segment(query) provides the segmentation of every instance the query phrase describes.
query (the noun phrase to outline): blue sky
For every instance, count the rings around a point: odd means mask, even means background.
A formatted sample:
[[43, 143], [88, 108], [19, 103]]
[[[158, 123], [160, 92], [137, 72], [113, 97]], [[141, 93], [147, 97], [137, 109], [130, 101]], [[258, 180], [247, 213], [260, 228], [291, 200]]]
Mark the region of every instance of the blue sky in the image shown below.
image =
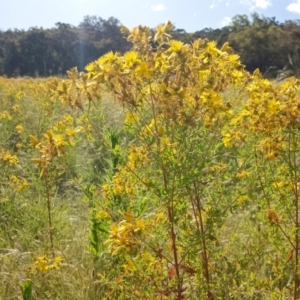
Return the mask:
[[68, 23], [76, 26], [82, 21], [84, 16], [89, 15], [95, 15], [106, 19], [111, 16], [118, 18], [123, 24], [131, 28], [140, 24], [155, 27], [158, 23], [163, 23], [167, 20], [171, 20], [177, 28], [182, 28], [190, 32], [200, 30], [206, 27], [219, 28], [229, 23], [231, 18], [237, 14], [245, 14], [250, 15], [253, 11], [268, 17], [275, 17], [279, 21], [300, 19], [300, 0], [73, 0], [72, 0], [1, 0], [0, 21], [0, 30], [15, 29], [26, 29], [37, 26], [38, 27], [49, 28], [54, 27], [56, 22]]

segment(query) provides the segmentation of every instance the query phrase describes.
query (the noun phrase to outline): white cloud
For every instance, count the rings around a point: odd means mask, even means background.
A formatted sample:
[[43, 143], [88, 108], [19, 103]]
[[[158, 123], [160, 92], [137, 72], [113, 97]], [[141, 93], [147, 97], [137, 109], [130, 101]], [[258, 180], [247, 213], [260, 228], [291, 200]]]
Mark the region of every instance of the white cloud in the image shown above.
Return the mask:
[[272, 5], [271, 0], [253, 0], [255, 7], [261, 8], [265, 9]]
[[220, 5], [224, 0], [213, 0], [211, 4], [210, 6], [209, 4], [209, 8], [212, 9]]
[[239, 0], [239, 3], [243, 5], [253, 5], [253, 1], [256, 1], [254, 0]]
[[231, 21], [231, 18], [229, 17], [224, 17], [222, 21], [221, 22], [221, 26], [223, 27], [229, 25]]
[[165, 6], [162, 4], [157, 4], [159, 5], [153, 6], [152, 5], [151, 9], [156, 12], [160, 12], [165, 10]]
[[[213, 0], [210, 6], [208, 7], [212, 9], [221, 4], [224, 3], [227, 7], [231, 5], [232, 3], [237, 2], [243, 5], [250, 6], [250, 10], [255, 10], [253, 9], [260, 8], [265, 9], [272, 5], [272, 0], [231, 0]], [[300, 0], [296, 0], [299, 2]]]
[[272, 5], [272, 1], [270, 0], [239, 0], [239, 3], [243, 5], [251, 6], [250, 9], [251, 10], [255, 10], [256, 8], [260, 8], [265, 9]]
[[289, 4], [286, 8], [288, 11], [293, 12], [300, 14], [300, 0], [298, 0], [294, 3]]

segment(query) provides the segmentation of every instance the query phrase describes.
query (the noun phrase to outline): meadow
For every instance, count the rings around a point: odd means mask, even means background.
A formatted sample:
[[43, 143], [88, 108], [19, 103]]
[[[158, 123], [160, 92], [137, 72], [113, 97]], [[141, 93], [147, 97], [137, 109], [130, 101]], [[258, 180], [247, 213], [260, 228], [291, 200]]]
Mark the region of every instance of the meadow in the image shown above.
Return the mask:
[[142, 25], [130, 31], [123, 26], [123, 33], [133, 45], [132, 50], [123, 55], [110, 52], [86, 66], [85, 72], [78, 72], [76, 68], [68, 71], [67, 78], [0, 78], [0, 299], [38, 300], [43, 299], [150, 299], [300, 299], [299, 247], [300, 164], [299, 145], [300, 112], [299, 81], [294, 77], [279, 83], [264, 79], [257, 69], [253, 74], [246, 72], [238, 57], [226, 42], [220, 50], [214, 42], [200, 39], [188, 45], [172, 39], [168, 33], [174, 26], [169, 22], [157, 27], [155, 32]]

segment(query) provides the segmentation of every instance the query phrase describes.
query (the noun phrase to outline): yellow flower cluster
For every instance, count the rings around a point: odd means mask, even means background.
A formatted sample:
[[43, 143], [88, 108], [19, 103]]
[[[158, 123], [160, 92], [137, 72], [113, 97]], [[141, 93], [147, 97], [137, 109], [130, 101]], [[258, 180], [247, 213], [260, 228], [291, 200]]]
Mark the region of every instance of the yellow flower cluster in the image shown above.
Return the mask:
[[[122, 104], [132, 111], [137, 107], [152, 105], [165, 119], [193, 126], [196, 120], [202, 120], [207, 126], [211, 126], [218, 121], [224, 121], [224, 117], [229, 113], [230, 107], [221, 94], [231, 84], [244, 87], [250, 76], [245, 72], [239, 60], [239, 56], [233, 53], [227, 42], [221, 49], [217, 49], [216, 43], [200, 39], [188, 45], [176, 40], [169, 40], [170, 36], [166, 31], [174, 26], [168, 21], [165, 25], [158, 25], [155, 36], [149, 28], [140, 26], [130, 31], [124, 26], [122, 30], [128, 34], [128, 40], [134, 43], [133, 50], [123, 55], [110, 52], [90, 64], [86, 68], [87, 74], [79, 73], [74, 69], [68, 73], [70, 81], [61, 84], [57, 82], [48, 84], [54, 94], [72, 106], [78, 106], [78, 101], [83, 105], [85, 100], [95, 99], [96, 91], [101, 92], [104, 86], [108, 87]], [[165, 46], [156, 51], [152, 51], [150, 40], [163, 42]], [[137, 121], [135, 113], [128, 113], [126, 117], [126, 124]]]
[[20, 124], [16, 126], [15, 129], [18, 134], [21, 134], [24, 130], [23, 126]]
[[16, 166], [19, 162], [19, 161], [16, 155], [13, 155], [10, 151], [0, 148], [0, 162], [2, 161], [12, 166]]
[[287, 146], [287, 132], [291, 130], [297, 130], [300, 126], [300, 99], [297, 95], [300, 85], [300, 81], [296, 79], [290, 79], [282, 84], [272, 83], [268, 80], [262, 78], [258, 71], [255, 71], [251, 79], [251, 83], [246, 88], [248, 99], [241, 107], [240, 111], [233, 117], [230, 124], [227, 129], [223, 130], [224, 142], [225, 147], [230, 147], [234, 145], [240, 145], [246, 141], [249, 136], [255, 136], [257, 143], [257, 149], [264, 154], [266, 159], [275, 159]]
[[250, 176], [250, 173], [244, 170], [242, 171], [237, 173], [236, 176], [238, 178], [245, 178]]
[[214, 165], [210, 167], [210, 170], [213, 171], [222, 171], [227, 170], [228, 166], [227, 165], [223, 163], [219, 163], [219, 164]]
[[127, 252], [133, 251], [138, 244], [140, 243], [138, 237], [142, 237], [140, 236], [143, 235], [144, 231], [147, 226], [146, 220], [135, 218], [131, 212], [126, 212], [121, 215], [125, 218], [117, 224], [112, 225], [109, 237], [105, 243], [109, 244], [109, 248], [112, 255], [116, 255], [119, 251], [124, 250]]
[[65, 147], [67, 143], [63, 138], [63, 136], [59, 134], [53, 134], [49, 129], [44, 136], [44, 138], [41, 142], [37, 140], [34, 136], [30, 136], [31, 143], [33, 147], [39, 150], [40, 154], [40, 158], [34, 159], [31, 160], [36, 163], [42, 168], [42, 172], [41, 175], [43, 175], [44, 171], [46, 171], [51, 163], [55, 157], [63, 155], [66, 151]]
[[8, 121], [12, 120], [12, 118], [11, 114], [7, 111], [4, 111], [0, 112], [0, 120], [3, 119], [10, 120]]
[[18, 192], [20, 192], [24, 190], [29, 187], [29, 185], [26, 179], [24, 178], [18, 178], [17, 176], [13, 175], [11, 175], [10, 180], [10, 182], [13, 188]]
[[125, 124], [130, 125], [130, 124], [138, 122], [139, 118], [137, 114], [136, 113], [128, 112], [127, 111], [124, 122]]
[[114, 195], [130, 194], [132, 195], [134, 191], [133, 185], [126, 175], [129, 173], [125, 170], [127, 169], [123, 169], [115, 175], [114, 175], [111, 186], [112, 187], [112, 191]]
[[55, 123], [52, 129], [47, 131], [44, 135], [43, 139], [39, 141], [35, 136], [31, 135], [29, 136], [31, 143], [32, 147], [39, 150], [40, 156], [39, 158], [32, 159], [32, 161], [38, 164], [42, 169], [42, 173], [47, 170], [50, 164], [55, 157], [63, 156], [66, 152], [66, 146], [68, 145], [75, 146], [74, 135], [82, 130], [80, 126], [75, 128], [71, 127], [66, 127], [67, 124], [73, 123], [73, 118], [69, 115], [64, 115], [63, 120]]
[[128, 162], [127, 166], [132, 170], [134, 170], [137, 165], [142, 166], [147, 164], [148, 163], [149, 163], [148, 151], [143, 146], [139, 146], [131, 145], [127, 151]]
[[36, 273], [37, 272], [44, 272], [55, 269], [58, 269], [61, 263], [64, 259], [60, 256], [57, 256], [52, 259], [51, 258], [50, 259], [48, 254], [45, 254], [45, 255], [37, 257], [34, 258], [34, 266], [30, 267], [27, 269], [25, 271], [28, 277], [29, 277]]

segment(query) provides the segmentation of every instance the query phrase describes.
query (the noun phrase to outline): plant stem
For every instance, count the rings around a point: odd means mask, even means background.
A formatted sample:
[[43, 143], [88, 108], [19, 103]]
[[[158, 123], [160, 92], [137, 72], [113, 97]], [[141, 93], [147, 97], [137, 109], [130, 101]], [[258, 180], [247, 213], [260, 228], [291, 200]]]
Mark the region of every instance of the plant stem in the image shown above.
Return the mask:
[[299, 198], [298, 183], [296, 154], [295, 150], [294, 150], [297, 144], [295, 140], [294, 142], [293, 149], [293, 158], [294, 178], [294, 186], [295, 206], [295, 272], [294, 277], [295, 275], [294, 284], [294, 300], [298, 299], [299, 279], [298, 273], [299, 269]]
[[45, 170], [44, 176], [45, 180], [46, 193], [47, 199], [47, 205], [48, 217], [49, 235], [51, 252], [53, 257], [55, 256], [54, 253], [53, 233], [52, 223], [51, 210], [51, 202], [50, 187], [48, 175], [48, 170]]
[[[170, 236], [171, 238], [172, 248], [174, 261], [174, 265], [177, 281], [176, 296], [176, 300], [183, 300], [183, 293], [182, 282], [180, 274], [180, 264], [178, 258], [178, 253], [176, 243], [176, 238], [174, 218], [174, 210], [175, 212], [174, 203], [174, 198], [172, 192], [167, 208], [169, 221], [171, 228]], [[157, 123], [157, 115], [155, 107], [154, 94], [152, 91], [152, 86], [149, 80], [149, 84], [151, 99], [151, 108], [154, 121], [155, 131], [158, 132]], [[164, 189], [167, 195], [169, 191], [168, 178], [166, 167], [162, 161], [161, 169], [162, 169]], [[161, 146], [161, 142], [158, 136], [156, 142], [159, 150]]]
[[[203, 272], [205, 279], [207, 287], [207, 298], [208, 300], [212, 300], [215, 298], [210, 290], [210, 276], [208, 266], [208, 261], [207, 248], [205, 235], [204, 224], [202, 214], [201, 200], [197, 192], [197, 185], [195, 181], [194, 182], [194, 188], [196, 192], [195, 195], [195, 202], [199, 216], [200, 227], [199, 225], [198, 230], [200, 229], [200, 233], [201, 237], [203, 250], [202, 251], [202, 258]], [[195, 216], [197, 220], [197, 216], [195, 214]]]

